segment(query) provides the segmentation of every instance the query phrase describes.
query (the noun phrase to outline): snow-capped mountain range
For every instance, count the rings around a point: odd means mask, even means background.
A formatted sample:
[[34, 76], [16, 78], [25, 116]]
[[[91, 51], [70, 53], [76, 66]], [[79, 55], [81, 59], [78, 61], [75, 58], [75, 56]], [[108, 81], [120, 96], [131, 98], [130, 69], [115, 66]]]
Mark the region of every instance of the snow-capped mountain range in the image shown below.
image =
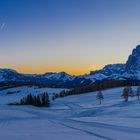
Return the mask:
[[0, 69], [0, 82], [33, 82], [46, 84], [52, 86], [74, 87], [84, 86], [95, 82], [97, 81], [108, 80], [122, 80], [129, 79], [140, 80], [140, 45], [139, 45], [131, 52], [133, 53], [129, 56], [127, 62], [126, 60], [126, 64], [112, 64], [106, 65], [103, 69], [95, 71], [93, 71], [89, 74], [80, 76], [73, 76], [68, 74], [64, 72], [55, 73], [37, 74], [25, 74], [19, 73], [14, 70], [8, 69]]

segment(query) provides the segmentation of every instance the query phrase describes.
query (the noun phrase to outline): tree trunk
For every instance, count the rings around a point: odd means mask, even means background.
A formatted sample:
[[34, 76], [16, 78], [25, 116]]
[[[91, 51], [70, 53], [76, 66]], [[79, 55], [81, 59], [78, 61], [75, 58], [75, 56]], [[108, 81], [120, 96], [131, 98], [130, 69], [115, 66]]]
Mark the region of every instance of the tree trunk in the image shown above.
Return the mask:
[[128, 98], [125, 98], [125, 102], [128, 102]]

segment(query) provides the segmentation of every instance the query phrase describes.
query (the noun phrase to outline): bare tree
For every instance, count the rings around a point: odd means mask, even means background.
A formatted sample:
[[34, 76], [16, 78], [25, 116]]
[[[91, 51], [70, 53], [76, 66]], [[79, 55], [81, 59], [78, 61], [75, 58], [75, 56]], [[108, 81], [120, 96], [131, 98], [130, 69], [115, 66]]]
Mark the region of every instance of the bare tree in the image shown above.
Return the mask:
[[123, 92], [122, 96], [125, 100], [125, 102], [128, 102], [129, 90], [130, 92], [129, 87], [125, 87], [123, 90]]

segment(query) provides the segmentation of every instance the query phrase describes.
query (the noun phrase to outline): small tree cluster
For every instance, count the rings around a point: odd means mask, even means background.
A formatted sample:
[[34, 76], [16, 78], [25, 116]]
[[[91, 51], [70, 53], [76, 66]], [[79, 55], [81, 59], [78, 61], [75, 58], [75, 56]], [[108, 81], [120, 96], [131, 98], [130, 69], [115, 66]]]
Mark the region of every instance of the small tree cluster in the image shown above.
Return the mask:
[[59, 93], [53, 94], [52, 99], [53, 100], [57, 99], [58, 98], [62, 98], [70, 95], [74, 95], [72, 91], [73, 90], [68, 90], [70, 91], [66, 90], [68, 91], [64, 90]]
[[49, 107], [50, 105], [50, 103], [48, 93], [41, 93], [43, 94], [35, 95], [30, 94], [28, 95], [22, 99], [20, 101], [19, 105], [31, 105], [39, 107]]
[[124, 87], [122, 96], [125, 100], [125, 102], [128, 102], [128, 98], [131, 97], [137, 96], [137, 97], [139, 101], [140, 91], [140, 85], [137, 89], [135, 93], [132, 88], [129, 86], [126, 87], [125, 88]]

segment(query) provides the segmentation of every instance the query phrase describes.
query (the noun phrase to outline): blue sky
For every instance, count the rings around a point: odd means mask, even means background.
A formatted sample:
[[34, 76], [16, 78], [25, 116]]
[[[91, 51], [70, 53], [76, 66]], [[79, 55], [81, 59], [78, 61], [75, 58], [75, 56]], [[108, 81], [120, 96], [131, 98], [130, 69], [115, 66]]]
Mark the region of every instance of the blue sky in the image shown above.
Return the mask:
[[124, 63], [134, 47], [140, 43], [140, 0], [0, 0], [0, 68], [13, 68], [20, 72], [29, 73], [44, 73], [48, 71], [56, 72], [63, 71], [73, 74], [82, 74], [87, 73], [91, 70], [98, 69], [107, 64], [114, 63]]

